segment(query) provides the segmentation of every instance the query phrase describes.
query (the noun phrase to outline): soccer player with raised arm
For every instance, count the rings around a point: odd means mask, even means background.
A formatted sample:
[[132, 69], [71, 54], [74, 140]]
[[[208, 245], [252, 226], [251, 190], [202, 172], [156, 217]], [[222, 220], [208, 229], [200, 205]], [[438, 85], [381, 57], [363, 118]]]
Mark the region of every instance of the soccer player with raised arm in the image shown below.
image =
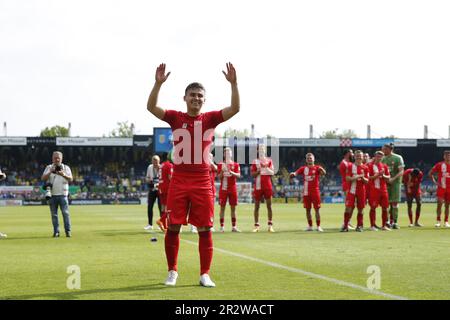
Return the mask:
[[394, 143], [389, 143], [391, 144], [386, 144], [382, 147], [382, 151], [385, 155], [382, 162], [388, 166], [391, 176], [390, 180], [388, 182], [389, 206], [390, 205], [389, 211], [390, 215], [390, 226], [394, 229], [399, 229], [398, 220], [399, 204], [401, 200], [401, 192], [402, 178], [405, 166], [404, 162], [403, 157], [393, 152], [394, 150]]
[[348, 224], [352, 216], [356, 204], [358, 210], [357, 219], [357, 226], [355, 231], [359, 232], [363, 232], [363, 211], [366, 205], [366, 191], [365, 186], [368, 182], [368, 169], [363, 163], [363, 152], [358, 149], [355, 153], [355, 162], [350, 165], [347, 169], [346, 179], [348, 184], [348, 189], [345, 202], [344, 225], [341, 229], [341, 232], [348, 232]]
[[[423, 225], [419, 223], [419, 221], [421, 210], [421, 183], [423, 179], [423, 173], [420, 169], [416, 168], [411, 168], [404, 171], [402, 182], [403, 182], [405, 189], [407, 202], [408, 212], [409, 221], [410, 221], [409, 227], [422, 227]], [[416, 202], [415, 220], [413, 224], [413, 214], [412, 207], [414, 199]]]
[[391, 178], [390, 175], [389, 168], [381, 162], [385, 154], [381, 151], [376, 151], [373, 161], [368, 164], [368, 169], [370, 188], [370, 196], [369, 200], [370, 210], [370, 215], [371, 231], [378, 231], [376, 224], [376, 210], [378, 206], [382, 206], [382, 226], [381, 230], [386, 231], [392, 231], [387, 225], [388, 216], [389, 198], [387, 187], [387, 182]]
[[253, 161], [251, 167], [251, 174], [254, 179], [253, 194], [255, 202], [254, 213], [254, 228], [253, 232], [259, 232], [260, 227], [259, 220], [259, 213], [260, 203], [263, 197], [265, 200], [268, 212], [268, 232], [274, 232], [272, 218], [273, 218], [272, 205], [273, 188], [271, 179], [274, 174], [274, 168], [272, 160], [268, 157], [266, 157], [266, 147], [263, 143], [258, 146], [258, 158]]
[[241, 232], [237, 227], [236, 212], [236, 207], [238, 203], [238, 197], [236, 181], [240, 176], [240, 165], [232, 160], [232, 149], [228, 147], [224, 149], [225, 160], [217, 165], [220, 184], [219, 196], [220, 212], [220, 232], [224, 232], [224, 219], [226, 204], [228, 199], [231, 211], [232, 232]]
[[[444, 161], [438, 163], [430, 170], [429, 175], [432, 180], [437, 186], [437, 221], [435, 227], [441, 227], [441, 219], [442, 207], [445, 203], [445, 222], [444, 226], [449, 229], [450, 227], [448, 220], [449, 218], [450, 196], [450, 150], [446, 150], [444, 153]], [[438, 175], [438, 179], [436, 180], [435, 176], [436, 172]]]
[[155, 83], [148, 99], [147, 108], [153, 115], [169, 124], [172, 129], [174, 146], [173, 161], [174, 166], [171, 182], [169, 186], [167, 203], [168, 229], [165, 236], [165, 249], [169, 273], [164, 285], [175, 286], [178, 276], [178, 268], [179, 234], [181, 226], [189, 223], [197, 227], [199, 238], [200, 272], [200, 285], [207, 287], [215, 286], [209, 275], [213, 254], [213, 243], [211, 229], [213, 225], [214, 217], [213, 187], [211, 181], [209, 152], [215, 128], [221, 123], [229, 119], [239, 112], [240, 106], [240, 101], [235, 67], [230, 63], [226, 63], [227, 71], [222, 71], [231, 86], [231, 105], [221, 110], [202, 113], [201, 110], [205, 102], [205, 88], [199, 83], [190, 83], [185, 90], [184, 100], [187, 108], [187, 112], [165, 110], [158, 106], [158, 97], [160, 89], [171, 73], [166, 73], [166, 64], [161, 64], [156, 68]]
[[302, 166], [294, 172], [290, 173], [290, 177], [292, 178], [296, 176], [302, 176], [304, 181], [303, 194], [303, 205], [306, 210], [306, 214], [308, 225], [306, 231], [313, 231], [313, 225], [311, 212], [312, 206], [314, 206], [317, 229], [315, 229], [319, 232], [324, 232], [320, 224], [321, 220], [320, 215], [321, 201], [319, 185], [319, 178], [327, 173], [324, 168], [318, 165], [315, 165], [315, 155], [309, 152], [306, 156], [306, 166]]

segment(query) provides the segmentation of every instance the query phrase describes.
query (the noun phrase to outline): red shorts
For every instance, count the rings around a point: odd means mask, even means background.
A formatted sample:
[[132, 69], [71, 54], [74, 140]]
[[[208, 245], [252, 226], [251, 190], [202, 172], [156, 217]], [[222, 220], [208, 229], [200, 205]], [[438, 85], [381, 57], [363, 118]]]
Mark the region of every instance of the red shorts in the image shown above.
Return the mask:
[[355, 201], [356, 203], [356, 207], [359, 209], [364, 209], [366, 205], [366, 193], [364, 192], [358, 192], [357, 194], [347, 193], [345, 204], [347, 208], [348, 207], [354, 208], [355, 206]]
[[169, 225], [185, 225], [189, 223], [197, 227], [212, 227], [214, 219], [214, 210], [213, 191], [209, 174], [189, 173], [174, 173], [169, 188], [167, 203], [167, 212]]
[[255, 201], [261, 201], [262, 197], [263, 197], [266, 199], [268, 199], [272, 197], [273, 196], [273, 192], [272, 189], [262, 189], [258, 190], [254, 189], [253, 194]]
[[308, 195], [304, 195], [303, 198], [303, 204], [304, 208], [309, 209], [311, 209], [313, 205], [315, 209], [317, 209], [321, 208], [321, 201], [320, 192], [312, 192]]
[[343, 182], [342, 185], [342, 190], [343, 192], [347, 192], [349, 188], [349, 184], [347, 182]]
[[446, 188], [446, 189], [439, 187], [438, 186], [437, 193], [437, 198], [440, 199], [444, 200], [446, 203], [450, 203], [450, 188]]
[[228, 199], [230, 206], [236, 206], [238, 203], [238, 199], [237, 190], [220, 190], [219, 193], [219, 203], [222, 207], [226, 205]]
[[375, 189], [371, 189], [370, 195], [369, 202], [370, 207], [376, 208], [376, 207], [380, 206], [383, 208], [388, 208], [389, 206], [389, 197], [387, 191], [382, 191]]

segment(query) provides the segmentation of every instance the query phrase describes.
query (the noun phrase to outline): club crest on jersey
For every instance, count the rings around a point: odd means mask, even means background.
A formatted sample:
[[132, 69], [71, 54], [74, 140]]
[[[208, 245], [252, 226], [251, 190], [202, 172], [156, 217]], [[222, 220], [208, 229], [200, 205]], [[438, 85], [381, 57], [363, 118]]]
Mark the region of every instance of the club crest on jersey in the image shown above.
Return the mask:
[[185, 129], [187, 128], [188, 124], [187, 123], [183, 123], [182, 128]]

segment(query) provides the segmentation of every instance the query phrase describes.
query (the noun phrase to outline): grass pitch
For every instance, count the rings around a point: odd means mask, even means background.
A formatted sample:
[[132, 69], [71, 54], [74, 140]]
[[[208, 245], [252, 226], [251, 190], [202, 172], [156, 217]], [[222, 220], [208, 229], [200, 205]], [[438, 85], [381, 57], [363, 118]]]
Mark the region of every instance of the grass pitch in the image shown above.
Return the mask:
[[[252, 233], [252, 205], [239, 205], [238, 210], [238, 226], [243, 232], [239, 234], [230, 232], [229, 208], [226, 214], [226, 232], [213, 234], [215, 250], [211, 274], [217, 288], [205, 288], [198, 286], [199, 264], [197, 236], [184, 227], [179, 256], [179, 276], [176, 288], [166, 287], [162, 284], [167, 274], [164, 247], [163, 235], [157, 232], [151, 234], [143, 230], [146, 220], [146, 206], [70, 206], [74, 237], [53, 239], [49, 207], [0, 207], [0, 231], [7, 233], [9, 238], [0, 241], [0, 299], [228, 299], [232, 300], [247, 299], [389, 299], [393, 298], [422, 299], [450, 299], [450, 229], [435, 229], [435, 204], [424, 205], [421, 221], [425, 224], [425, 228], [409, 228], [405, 205], [400, 208], [401, 229], [390, 232], [339, 233], [343, 209], [343, 205], [324, 205], [322, 209], [322, 225], [326, 231], [322, 234], [303, 231], [306, 225], [304, 210], [299, 204], [274, 204], [274, 226], [277, 233], [267, 233], [265, 207], [261, 207], [262, 232]], [[81, 289], [67, 289], [67, 266], [78, 265], [81, 271]], [[370, 276], [367, 272], [369, 266], [376, 266], [380, 272], [380, 287], [377, 293], [365, 289]], [[150, 242], [151, 236], [157, 236], [158, 242]], [[368, 211], [364, 221], [368, 225]]]

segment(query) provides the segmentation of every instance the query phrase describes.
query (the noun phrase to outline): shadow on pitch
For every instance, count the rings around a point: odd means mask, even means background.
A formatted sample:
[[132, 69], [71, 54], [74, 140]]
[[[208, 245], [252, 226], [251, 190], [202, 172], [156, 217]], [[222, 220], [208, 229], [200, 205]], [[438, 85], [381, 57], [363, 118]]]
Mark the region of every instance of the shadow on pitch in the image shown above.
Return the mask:
[[115, 230], [107, 231], [103, 230], [101, 231], [94, 231], [97, 233], [101, 235], [110, 237], [117, 236], [130, 236], [147, 235], [149, 236], [153, 234], [149, 232], [137, 231], [125, 231]]
[[[74, 290], [63, 292], [61, 292], [23, 295], [11, 296], [0, 299], [9, 300], [24, 300], [37, 299], [46, 300], [51, 299], [64, 300], [68, 300], [81, 299], [90, 300], [90, 298], [84, 296], [94, 294], [117, 293], [133, 293], [150, 291], [161, 290], [165, 289], [168, 290], [173, 289], [162, 284], [158, 283], [157, 284], [145, 285], [128, 287], [120, 288], [98, 289], [88, 290]], [[197, 285], [177, 285], [176, 288], [189, 288], [200, 287]], [[130, 298], [134, 299], [132, 295]], [[140, 296], [144, 298], [146, 296]], [[122, 299], [120, 298], [114, 298], [117, 299]]]

